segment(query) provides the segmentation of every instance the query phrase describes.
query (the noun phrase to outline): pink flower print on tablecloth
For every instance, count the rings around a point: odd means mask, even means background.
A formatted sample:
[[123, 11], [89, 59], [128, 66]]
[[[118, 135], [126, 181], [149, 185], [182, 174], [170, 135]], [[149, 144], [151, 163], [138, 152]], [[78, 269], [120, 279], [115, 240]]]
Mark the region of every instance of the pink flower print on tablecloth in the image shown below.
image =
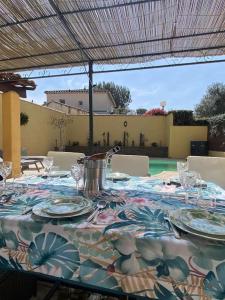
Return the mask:
[[134, 198], [128, 198], [126, 201], [127, 204], [136, 204], [138, 206], [142, 205], [145, 206], [151, 206], [153, 203], [153, 201], [146, 198], [140, 198], [136, 197]]
[[33, 189], [28, 189], [26, 193], [27, 196], [38, 196], [42, 197], [47, 196], [45, 197], [49, 196], [50, 192], [49, 190], [45, 190]]
[[96, 223], [99, 224], [110, 224], [116, 222], [120, 220], [117, 216], [118, 215], [118, 211], [116, 210], [110, 209], [106, 209], [108, 210], [105, 210], [100, 213], [99, 214], [97, 218], [97, 219]]

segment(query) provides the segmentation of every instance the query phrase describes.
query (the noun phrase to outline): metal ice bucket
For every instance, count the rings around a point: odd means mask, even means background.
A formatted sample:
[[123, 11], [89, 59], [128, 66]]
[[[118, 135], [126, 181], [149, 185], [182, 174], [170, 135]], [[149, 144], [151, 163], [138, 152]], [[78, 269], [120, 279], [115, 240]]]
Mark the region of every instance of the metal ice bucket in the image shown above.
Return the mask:
[[106, 159], [100, 159], [98, 160], [84, 160], [84, 193], [87, 194], [96, 194], [100, 191], [104, 189], [105, 176], [106, 166], [107, 164]]

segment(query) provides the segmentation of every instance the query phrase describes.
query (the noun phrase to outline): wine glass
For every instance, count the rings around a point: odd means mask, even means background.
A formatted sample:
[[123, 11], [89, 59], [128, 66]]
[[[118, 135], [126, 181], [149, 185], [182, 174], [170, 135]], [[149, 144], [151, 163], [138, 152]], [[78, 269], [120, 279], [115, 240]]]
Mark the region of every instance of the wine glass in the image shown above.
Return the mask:
[[82, 177], [83, 177], [83, 168], [82, 166], [78, 164], [73, 164], [75, 165], [72, 165], [71, 171], [71, 175], [73, 179], [74, 179], [76, 183], [76, 188], [78, 194], [79, 192], [79, 182]]
[[106, 164], [104, 170], [104, 189], [109, 189], [112, 183], [112, 182], [109, 181], [109, 179], [111, 176], [112, 171], [111, 166], [111, 159], [109, 158], [106, 159]]
[[184, 177], [184, 172], [188, 171], [188, 167], [187, 162], [179, 161], [177, 162], [177, 166], [178, 176], [182, 187], [183, 185], [184, 187], [184, 181], [185, 175]]
[[180, 173], [188, 170], [188, 163], [187, 162], [179, 161], [177, 163], [177, 170], [179, 175]]
[[11, 174], [12, 170], [12, 162], [8, 161], [2, 161], [4, 162], [0, 162], [0, 175], [1, 175], [3, 179], [3, 183], [2, 187], [3, 191], [5, 190], [6, 186], [6, 181], [7, 177]]
[[44, 166], [45, 170], [46, 176], [49, 176], [49, 174], [53, 165], [54, 159], [53, 161], [53, 157], [48, 157], [44, 158], [42, 162]]

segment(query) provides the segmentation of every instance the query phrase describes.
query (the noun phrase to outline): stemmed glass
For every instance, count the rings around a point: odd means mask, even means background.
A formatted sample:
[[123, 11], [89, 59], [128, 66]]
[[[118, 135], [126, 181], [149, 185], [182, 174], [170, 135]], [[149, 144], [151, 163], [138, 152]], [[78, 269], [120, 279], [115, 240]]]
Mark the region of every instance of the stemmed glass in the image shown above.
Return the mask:
[[45, 158], [44, 158], [43, 162], [42, 162], [44, 166], [46, 174], [47, 178], [48, 177], [50, 172], [53, 165], [54, 159], [53, 161], [53, 157], [47, 157]]
[[109, 189], [111, 185], [113, 182], [112, 180], [111, 182], [108, 180], [111, 176], [112, 171], [111, 168], [111, 162], [109, 157], [106, 161], [106, 165], [104, 171], [104, 189]]
[[6, 181], [7, 177], [11, 174], [12, 170], [12, 162], [6, 161], [2, 162], [0, 162], [0, 175], [2, 176], [3, 180], [3, 186], [2, 184], [3, 191], [5, 190], [6, 186]]
[[76, 184], [77, 195], [79, 192], [79, 182], [80, 180], [83, 176], [83, 167], [79, 164], [74, 164], [71, 169], [71, 175], [74, 180], [75, 180]]
[[177, 169], [179, 176], [180, 174], [181, 173], [188, 170], [188, 166], [187, 162], [179, 161], [177, 163]]

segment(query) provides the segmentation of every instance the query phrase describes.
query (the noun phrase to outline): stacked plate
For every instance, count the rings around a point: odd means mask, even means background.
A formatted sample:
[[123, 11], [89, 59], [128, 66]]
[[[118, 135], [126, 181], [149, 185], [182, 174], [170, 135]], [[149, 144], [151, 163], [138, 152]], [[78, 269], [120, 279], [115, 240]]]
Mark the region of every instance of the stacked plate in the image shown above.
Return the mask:
[[175, 226], [184, 231], [193, 235], [209, 239], [225, 241], [225, 215], [217, 213], [209, 212], [205, 210], [196, 208], [197, 209], [180, 209], [173, 212], [170, 216], [171, 221]]
[[109, 175], [107, 177], [108, 180], [119, 181], [126, 181], [130, 179], [130, 176], [128, 174], [117, 172], [113, 172], [115, 173], [112, 173]]
[[35, 215], [43, 217], [52, 218], [67, 218], [84, 215], [92, 210], [92, 202], [89, 200], [85, 198], [78, 196], [71, 198], [62, 198], [56, 199], [50, 202], [44, 202], [40, 203], [35, 206], [34, 206], [32, 210]]
[[52, 178], [57, 177], [68, 177], [70, 176], [70, 172], [69, 171], [65, 171], [61, 170], [63, 171], [58, 170], [56, 171], [51, 171], [49, 175], [47, 176], [50, 177], [54, 177]]

